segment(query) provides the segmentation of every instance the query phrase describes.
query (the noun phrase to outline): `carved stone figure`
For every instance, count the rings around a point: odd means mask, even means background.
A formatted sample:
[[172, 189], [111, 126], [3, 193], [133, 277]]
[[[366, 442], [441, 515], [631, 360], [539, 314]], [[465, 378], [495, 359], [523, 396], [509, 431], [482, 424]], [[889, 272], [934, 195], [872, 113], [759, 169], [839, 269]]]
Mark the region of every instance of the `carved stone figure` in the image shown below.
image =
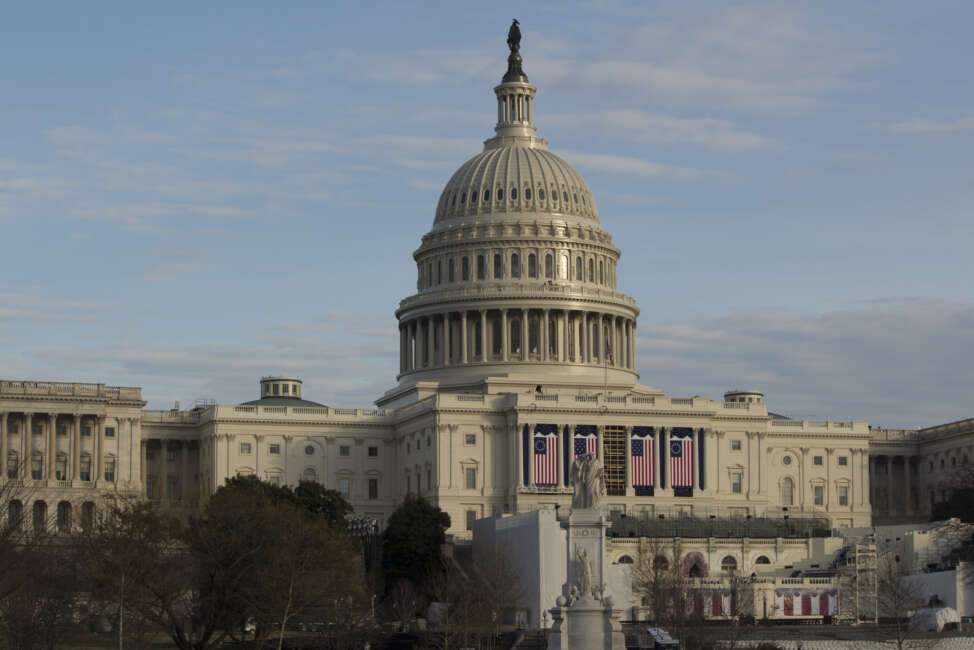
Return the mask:
[[581, 594], [585, 597], [592, 592], [592, 565], [588, 555], [587, 550], [579, 546], [576, 546], [576, 559], [578, 586]]
[[603, 474], [603, 468], [601, 462], [589, 453], [576, 458], [572, 465], [570, 473], [570, 481], [574, 489], [572, 504], [572, 509], [593, 509], [598, 507], [601, 497], [604, 493]]
[[519, 23], [517, 19], [514, 19], [508, 33], [507, 43], [512, 53], [518, 53], [521, 39], [521, 33], [519, 27]]

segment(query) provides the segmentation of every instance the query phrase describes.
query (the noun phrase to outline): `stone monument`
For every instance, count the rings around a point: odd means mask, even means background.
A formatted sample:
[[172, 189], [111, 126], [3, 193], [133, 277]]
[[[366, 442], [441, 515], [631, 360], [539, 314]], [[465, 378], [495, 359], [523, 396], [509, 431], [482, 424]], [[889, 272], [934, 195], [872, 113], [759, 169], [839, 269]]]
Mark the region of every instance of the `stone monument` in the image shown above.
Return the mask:
[[608, 588], [608, 558], [605, 551], [605, 533], [609, 526], [598, 506], [604, 491], [602, 463], [596, 458], [589, 454], [577, 457], [571, 468], [570, 478], [574, 491], [569, 517], [560, 524], [567, 530], [566, 538], [567, 578], [562, 595], [557, 598], [556, 606], [550, 609], [553, 621], [552, 629], [548, 639], [548, 650], [625, 650], [625, 641], [620, 622], [622, 610], [617, 609]]

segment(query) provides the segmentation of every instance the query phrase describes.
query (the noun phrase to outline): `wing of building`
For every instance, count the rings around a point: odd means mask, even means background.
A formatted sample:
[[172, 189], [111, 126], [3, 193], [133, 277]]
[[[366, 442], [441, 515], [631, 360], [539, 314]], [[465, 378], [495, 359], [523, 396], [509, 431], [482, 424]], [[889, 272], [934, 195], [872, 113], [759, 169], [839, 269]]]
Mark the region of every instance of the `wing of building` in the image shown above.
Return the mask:
[[264, 377], [258, 399], [244, 404], [200, 404], [188, 410], [145, 411], [140, 389], [92, 384], [0, 381], [0, 448], [7, 453], [5, 480], [30, 488], [30, 507], [40, 522], [56, 511], [62, 526], [77, 508], [87, 518], [106, 489], [170, 501], [199, 501], [230, 477], [246, 473], [283, 485], [313, 479], [346, 495], [358, 512], [383, 521], [407, 493], [420, 493], [451, 514], [453, 535], [464, 537], [477, 517], [568, 506], [568, 471], [575, 454], [593, 452], [603, 461], [607, 509], [647, 517], [712, 516], [821, 518], [833, 527], [867, 526], [874, 517], [876, 471], [879, 467], [883, 518], [923, 517], [938, 479], [923, 470], [942, 455], [969, 455], [974, 437], [970, 421], [944, 445], [938, 436], [874, 434], [866, 423], [794, 420], [770, 413], [759, 390], [730, 390], [722, 400], [672, 396], [638, 382], [636, 332], [639, 310], [632, 298], [620, 292], [616, 268], [621, 252], [603, 226], [593, 197], [582, 177], [535, 133], [535, 92], [515, 52], [501, 83], [494, 88], [497, 116], [494, 136], [450, 178], [435, 207], [433, 223], [416, 250], [417, 290], [398, 307], [400, 357], [397, 384], [376, 401], [377, 408], [336, 408], [303, 399], [300, 378]]

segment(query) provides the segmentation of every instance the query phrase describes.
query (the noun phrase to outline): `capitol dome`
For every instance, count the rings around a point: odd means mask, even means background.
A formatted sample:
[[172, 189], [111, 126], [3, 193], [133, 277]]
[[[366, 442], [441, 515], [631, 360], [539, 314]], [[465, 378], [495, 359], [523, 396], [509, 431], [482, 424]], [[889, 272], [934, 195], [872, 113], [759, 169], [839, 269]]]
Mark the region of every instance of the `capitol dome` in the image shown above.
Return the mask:
[[402, 300], [396, 313], [400, 331], [400, 390], [405, 390], [421, 381], [436, 381], [466, 391], [490, 376], [531, 386], [556, 384], [627, 389], [637, 381], [635, 331], [638, 312], [634, 299], [618, 291], [616, 271], [621, 252], [613, 245], [611, 235], [602, 228], [594, 199], [582, 177], [566, 162], [548, 150], [547, 141], [537, 136], [534, 121], [534, 88], [523, 71], [517, 38], [508, 57], [508, 70], [495, 90], [497, 114], [494, 136], [484, 142], [484, 150], [463, 163], [448, 181], [436, 207], [433, 226], [413, 255], [416, 263], [416, 293]]
[[543, 143], [509, 146], [497, 146], [489, 141], [485, 150], [464, 163], [453, 175], [442, 194], [437, 209], [435, 223], [439, 225], [446, 221], [466, 217], [481, 217], [487, 215], [513, 215], [519, 213], [542, 213], [565, 218], [579, 218], [598, 222], [598, 216], [593, 197], [583, 179], [567, 162], [550, 152]]

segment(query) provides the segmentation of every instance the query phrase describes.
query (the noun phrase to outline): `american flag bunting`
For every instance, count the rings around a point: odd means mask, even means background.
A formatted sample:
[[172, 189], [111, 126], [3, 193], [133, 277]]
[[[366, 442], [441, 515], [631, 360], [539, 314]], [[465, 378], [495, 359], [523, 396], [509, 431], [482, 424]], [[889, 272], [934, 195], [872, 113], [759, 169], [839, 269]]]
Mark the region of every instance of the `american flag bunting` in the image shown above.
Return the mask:
[[694, 478], [693, 463], [693, 437], [672, 437], [669, 444], [670, 466], [670, 484], [674, 487], [692, 487]]

